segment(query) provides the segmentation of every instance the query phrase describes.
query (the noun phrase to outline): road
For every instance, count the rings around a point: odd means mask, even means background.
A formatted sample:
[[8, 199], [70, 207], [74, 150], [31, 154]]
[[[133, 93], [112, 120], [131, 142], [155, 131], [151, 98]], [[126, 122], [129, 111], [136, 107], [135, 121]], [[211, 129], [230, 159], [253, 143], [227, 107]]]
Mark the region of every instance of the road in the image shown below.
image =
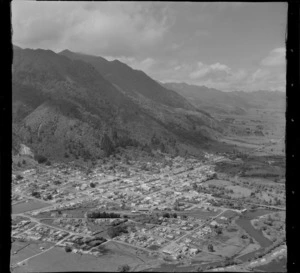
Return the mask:
[[[76, 235], [84, 237], [89, 236], [89, 235], [81, 233], [77, 233], [44, 223], [39, 222], [43, 219], [38, 219], [27, 215], [23, 213], [16, 214], [22, 216], [29, 218], [31, 221], [41, 225], [41, 224], [60, 231], [68, 232], [69, 235], [62, 239], [53, 246], [46, 250], [40, 253], [34, 255], [25, 259], [17, 264], [20, 265], [28, 260], [44, 253], [50, 250], [71, 236]], [[172, 241], [162, 248], [161, 251], [172, 243], [177, 243], [184, 238], [188, 236], [192, 233], [196, 232], [202, 228], [202, 227], [208, 223], [206, 220], [202, 225], [193, 230], [187, 232], [175, 240]], [[29, 199], [34, 200], [48, 204], [50, 205], [46, 209], [53, 208], [57, 208], [58, 204], [54, 204], [53, 201], [47, 201], [41, 200], [31, 196], [24, 195], [23, 193], [19, 195], [23, 197]], [[87, 196], [76, 198], [72, 200], [69, 200], [59, 203], [59, 205], [63, 206], [67, 205], [71, 203], [82, 201], [89, 198], [91, 198]], [[132, 247], [140, 249], [144, 251], [151, 252], [150, 250], [123, 242], [111, 239], [103, 243], [105, 244], [112, 241]], [[165, 174], [161, 174], [158, 178], [150, 179], [142, 184], [149, 183], [163, 179], [165, 179]], [[186, 170], [180, 171], [176, 173], [170, 173], [170, 176], [174, 178], [175, 176], [186, 173], [190, 172], [191, 168]], [[144, 194], [143, 197], [150, 196], [158, 192], [165, 191], [171, 188], [167, 187], [148, 194]], [[215, 219], [225, 212], [228, 208], [223, 208], [223, 210], [218, 214], [210, 219], [209, 221]], [[40, 208], [29, 211], [31, 212], [44, 210], [46, 208]], [[260, 205], [266, 207], [280, 209], [284, 209], [277, 207], [264, 205]], [[203, 169], [203, 166], [192, 169], [195, 172], [199, 169]], [[71, 182], [69, 182], [61, 186], [61, 188], [67, 187]], [[134, 185], [128, 185], [126, 188], [134, 187]], [[126, 187], [117, 188], [119, 191]], [[214, 162], [213, 160], [207, 162], [208, 164]], [[110, 199], [104, 198], [108, 201]], [[251, 204], [250, 202], [246, 204]], [[119, 212], [124, 212], [123, 210]]]
[[224, 213], [227, 209], [224, 210], [212, 218], [208, 220], [207, 220], [201, 225], [195, 229], [192, 230], [187, 232], [183, 235], [175, 240], [172, 241], [161, 249], [161, 251], [164, 251], [162, 250], [166, 248], [171, 244], [176, 243], [176, 245], [179, 241], [193, 233], [198, 231], [204, 226], [218, 217]]

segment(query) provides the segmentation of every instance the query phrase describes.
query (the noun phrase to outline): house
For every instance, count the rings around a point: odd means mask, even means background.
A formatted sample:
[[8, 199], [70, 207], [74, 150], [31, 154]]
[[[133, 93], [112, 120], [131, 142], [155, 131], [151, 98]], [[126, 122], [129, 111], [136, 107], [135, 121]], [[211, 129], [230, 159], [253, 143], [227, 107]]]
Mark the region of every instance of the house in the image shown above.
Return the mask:
[[219, 223], [214, 220], [215, 221], [213, 221], [209, 224], [212, 226], [219, 226]]
[[200, 251], [196, 248], [192, 248], [189, 250], [190, 254], [194, 255], [198, 253]]

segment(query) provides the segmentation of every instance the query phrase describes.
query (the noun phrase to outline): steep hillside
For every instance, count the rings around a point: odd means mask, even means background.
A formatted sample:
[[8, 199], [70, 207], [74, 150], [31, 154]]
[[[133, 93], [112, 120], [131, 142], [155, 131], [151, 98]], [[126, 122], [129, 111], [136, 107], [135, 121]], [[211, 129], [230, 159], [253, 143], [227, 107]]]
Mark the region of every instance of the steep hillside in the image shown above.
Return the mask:
[[[147, 97], [138, 93], [129, 93], [118, 85], [104, 78], [94, 66], [81, 60], [74, 60], [47, 50], [37, 50], [14, 48], [13, 73], [13, 101], [14, 143], [19, 144], [24, 143], [36, 153], [43, 154], [49, 157], [72, 159], [77, 158], [96, 159], [110, 154], [119, 147], [138, 146], [144, 149], [154, 148], [173, 153], [184, 153], [188, 151], [195, 154], [199, 154], [209, 141], [218, 137], [223, 129], [219, 123], [208, 115], [194, 110], [195, 108], [173, 91], [169, 91], [174, 97], [173, 107], [160, 102], [159, 96]], [[182, 107], [175, 107], [180, 103]]]
[[82, 60], [94, 66], [101, 75], [112, 83], [120, 87], [125, 92], [133, 98], [142, 96], [155, 102], [161, 104], [175, 108], [182, 108], [188, 110], [197, 110], [188, 101], [174, 91], [166, 89], [151, 78], [142, 71], [132, 69], [131, 67], [117, 60], [109, 61], [101, 57], [75, 53], [68, 50], [65, 50], [59, 53], [74, 60]]

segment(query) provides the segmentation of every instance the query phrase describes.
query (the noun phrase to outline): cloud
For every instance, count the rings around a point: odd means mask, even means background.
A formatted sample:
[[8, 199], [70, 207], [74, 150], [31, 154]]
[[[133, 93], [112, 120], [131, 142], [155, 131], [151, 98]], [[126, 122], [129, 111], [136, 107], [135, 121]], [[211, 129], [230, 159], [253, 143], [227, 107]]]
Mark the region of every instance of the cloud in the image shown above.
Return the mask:
[[268, 76], [270, 75], [270, 71], [269, 70], [258, 68], [260, 69], [258, 69], [251, 75], [250, 82], [253, 82], [264, 79]]
[[204, 85], [211, 88], [215, 88], [224, 91], [228, 91], [241, 90], [245, 91], [266, 90], [274, 90], [285, 91], [285, 67], [265, 67], [261, 66], [253, 70], [240, 68], [238, 69], [234, 69], [225, 64], [218, 62], [211, 64], [207, 64], [200, 62], [189, 63], [191, 64], [186, 63], [174, 66], [169, 65], [163, 69], [159, 69], [156, 67], [155, 71], [150, 69], [149, 72], [151, 76], [163, 82], [185, 82], [196, 85]]
[[226, 65], [218, 63], [220, 62], [211, 65], [207, 65], [202, 63], [203, 62], [198, 62], [197, 69], [189, 74], [190, 79], [211, 79], [218, 80], [223, 79], [231, 75], [231, 69]]
[[106, 59], [110, 61], [117, 59], [122, 62], [128, 65], [134, 69], [141, 70], [145, 72], [146, 73], [151, 73], [151, 69], [158, 63], [157, 61], [151, 58], [147, 58], [142, 60], [139, 60], [133, 57], [128, 57], [122, 56], [117, 58], [110, 56], [105, 56]]
[[[205, 85], [223, 90], [230, 90], [285, 89], [285, 48], [276, 46], [254, 67], [250, 65], [243, 67], [239, 67], [240, 63], [239, 56], [244, 53], [255, 58], [259, 54], [251, 42], [261, 40], [249, 38], [249, 48], [244, 47], [240, 51], [227, 42], [223, 42], [225, 37], [231, 41], [235, 40], [231, 33], [220, 32], [224, 13], [230, 13], [253, 3], [191, 3], [123, 2], [64, 2], [12, 1], [12, 10], [13, 43], [22, 47], [50, 49], [57, 52], [65, 49], [88, 54], [102, 56], [110, 60], [118, 59], [132, 67], [143, 71], [155, 79], [161, 81], [167, 81], [186, 82], [192, 84]], [[222, 57], [223, 52], [229, 53], [226, 58]]]
[[285, 48], [275, 48], [277, 49], [273, 49], [268, 55], [268, 56], [261, 61], [261, 65], [264, 66], [276, 66], [285, 65], [285, 52], [286, 52]]
[[52, 47], [53, 50], [61, 50], [66, 48], [75, 51], [98, 55], [128, 56], [158, 44], [162, 41], [169, 28], [173, 23], [172, 18], [168, 12], [168, 5], [161, 9], [157, 9], [157, 5], [153, 3], [121, 2], [104, 2], [92, 3], [74, 2], [68, 3], [58, 2], [12, 2], [12, 9], [13, 42], [23, 47], [42, 48], [47, 48]]

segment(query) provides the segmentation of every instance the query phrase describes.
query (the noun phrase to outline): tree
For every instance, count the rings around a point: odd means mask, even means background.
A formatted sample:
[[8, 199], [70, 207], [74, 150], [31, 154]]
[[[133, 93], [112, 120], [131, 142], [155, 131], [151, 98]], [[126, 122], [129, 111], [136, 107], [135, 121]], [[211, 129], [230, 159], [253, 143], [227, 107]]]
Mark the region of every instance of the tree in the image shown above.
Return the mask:
[[127, 233], [128, 232], [126, 228], [127, 227], [116, 226], [118, 227], [113, 227], [108, 230], [108, 232], [107, 232], [110, 237], [113, 238], [117, 236], [118, 236], [123, 233]]
[[16, 177], [16, 180], [22, 180], [23, 179], [23, 175], [22, 177], [19, 173]]
[[129, 265], [125, 264], [127, 265], [123, 265], [119, 266], [118, 271], [119, 272], [129, 272], [130, 270], [130, 269]]
[[44, 164], [47, 166], [51, 166], [51, 162], [49, 160]]
[[208, 247], [208, 251], [213, 252], [214, 252], [214, 249], [212, 244], [208, 244], [207, 249]]
[[44, 156], [42, 155], [38, 155], [38, 154], [34, 156], [34, 159], [40, 164], [47, 162], [48, 159]]
[[72, 250], [73, 249], [69, 246], [66, 246], [65, 249], [66, 252], [71, 252]]
[[113, 144], [111, 140], [108, 136], [107, 134], [104, 134], [102, 139], [101, 141], [101, 145], [100, 145], [102, 150], [103, 150], [106, 156], [111, 156], [109, 155], [113, 154], [114, 150], [115, 150]]
[[166, 218], [170, 218], [170, 214], [167, 212], [163, 214], [163, 217]]
[[222, 228], [220, 227], [216, 227], [216, 229], [215, 230], [218, 235], [222, 234]]
[[31, 195], [36, 198], [40, 198], [40, 193], [36, 191], [33, 191]]

